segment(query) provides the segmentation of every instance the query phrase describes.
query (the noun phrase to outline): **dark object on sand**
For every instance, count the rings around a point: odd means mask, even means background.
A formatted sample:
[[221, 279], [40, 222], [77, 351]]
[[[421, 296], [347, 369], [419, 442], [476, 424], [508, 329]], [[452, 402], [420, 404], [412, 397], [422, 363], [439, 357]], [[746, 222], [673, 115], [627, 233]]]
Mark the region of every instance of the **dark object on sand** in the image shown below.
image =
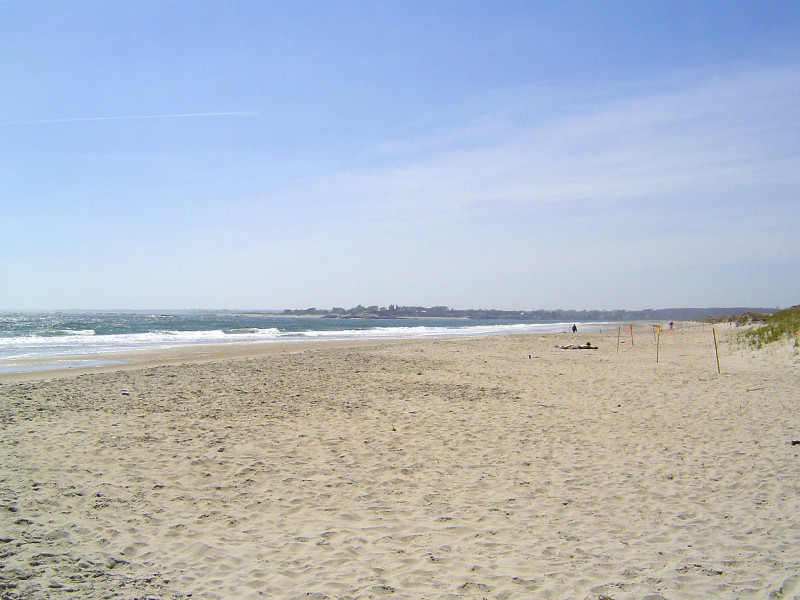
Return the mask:
[[791, 443], [792, 446], [799, 445], [800, 445], [800, 440], [792, 440]]

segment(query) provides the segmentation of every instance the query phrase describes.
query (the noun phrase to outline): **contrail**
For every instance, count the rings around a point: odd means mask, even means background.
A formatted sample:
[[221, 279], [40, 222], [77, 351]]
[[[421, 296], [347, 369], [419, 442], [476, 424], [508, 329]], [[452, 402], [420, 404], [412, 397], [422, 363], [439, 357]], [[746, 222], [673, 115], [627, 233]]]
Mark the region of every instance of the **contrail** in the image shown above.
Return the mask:
[[197, 117], [231, 116], [245, 116], [259, 114], [255, 112], [212, 112], [208, 113], [188, 113], [174, 114], [152, 115], [119, 116], [103, 117], [86, 117], [32, 120], [5, 122], [0, 123], [0, 125], [21, 125], [40, 124], [61, 123], [80, 122], [103, 121], [128, 120], [155, 119], [180, 118]]

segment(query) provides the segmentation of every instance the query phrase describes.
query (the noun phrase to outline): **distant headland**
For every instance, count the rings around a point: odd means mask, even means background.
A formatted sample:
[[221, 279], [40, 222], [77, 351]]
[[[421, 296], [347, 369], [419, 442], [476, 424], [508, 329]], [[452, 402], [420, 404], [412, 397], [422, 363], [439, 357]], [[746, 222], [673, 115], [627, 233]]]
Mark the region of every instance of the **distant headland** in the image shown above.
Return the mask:
[[693, 320], [711, 318], [724, 318], [749, 312], [756, 313], [774, 313], [778, 308], [747, 307], [675, 308], [632, 310], [509, 310], [487, 309], [456, 309], [445, 306], [424, 307], [420, 306], [403, 306], [391, 304], [387, 307], [359, 305], [348, 309], [337, 307], [329, 309], [319, 309], [315, 307], [302, 309], [284, 309], [282, 314], [289, 316], [315, 316], [325, 318], [356, 318], [385, 319], [408, 318], [446, 318], [493, 319], [531, 321], [608, 321], [651, 320]]

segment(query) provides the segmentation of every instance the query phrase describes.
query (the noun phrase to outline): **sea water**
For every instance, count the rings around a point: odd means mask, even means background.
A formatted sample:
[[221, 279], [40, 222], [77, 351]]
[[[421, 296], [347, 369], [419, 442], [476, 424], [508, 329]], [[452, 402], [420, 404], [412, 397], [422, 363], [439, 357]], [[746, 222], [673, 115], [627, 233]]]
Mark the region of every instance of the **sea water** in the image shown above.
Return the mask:
[[[573, 323], [537, 321], [484, 320], [436, 318], [356, 319], [283, 316], [272, 313], [240, 313], [176, 311], [172, 312], [94, 312], [0, 313], [0, 357], [4, 371], [14, 370], [13, 360], [44, 359], [70, 356], [99, 357], [110, 352], [171, 348], [192, 345], [315, 340], [400, 339], [487, 335], [511, 333], [544, 333], [568, 331]], [[599, 323], [579, 323], [579, 331], [595, 331], [604, 325]]]

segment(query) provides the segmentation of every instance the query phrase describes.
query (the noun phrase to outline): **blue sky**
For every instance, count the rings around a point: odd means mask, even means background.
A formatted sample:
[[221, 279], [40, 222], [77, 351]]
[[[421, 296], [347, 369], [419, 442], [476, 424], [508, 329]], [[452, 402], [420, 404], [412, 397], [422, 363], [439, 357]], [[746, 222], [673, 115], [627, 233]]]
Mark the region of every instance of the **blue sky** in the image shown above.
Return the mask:
[[408, 304], [516, 309], [699, 306], [788, 306], [800, 303], [800, 10], [798, 2], [501, 2], [301, 2], [0, 0], [0, 286], [0, 309], [265, 308]]

